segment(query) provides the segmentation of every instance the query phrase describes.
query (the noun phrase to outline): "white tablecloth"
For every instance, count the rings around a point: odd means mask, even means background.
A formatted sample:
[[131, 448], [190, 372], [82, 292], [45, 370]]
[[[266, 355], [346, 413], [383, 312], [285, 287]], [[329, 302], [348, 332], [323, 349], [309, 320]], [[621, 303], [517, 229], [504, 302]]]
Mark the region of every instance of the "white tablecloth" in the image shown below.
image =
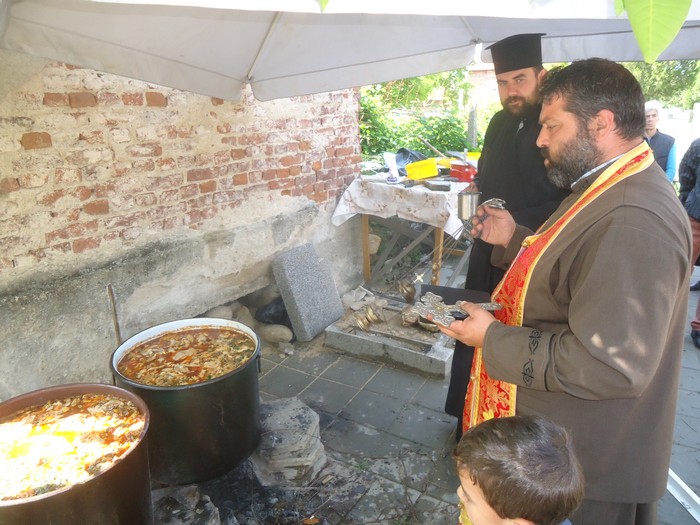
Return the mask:
[[467, 187], [470, 183], [450, 182], [450, 191], [429, 191], [423, 184], [407, 188], [400, 184], [387, 184], [382, 176], [363, 176], [353, 181], [343, 194], [332, 216], [332, 224], [338, 226], [356, 214], [367, 214], [385, 218], [396, 216], [412, 221], [431, 225], [442, 229], [454, 238], [458, 238], [464, 223], [458, 218], [458, 207], [457, 194]]

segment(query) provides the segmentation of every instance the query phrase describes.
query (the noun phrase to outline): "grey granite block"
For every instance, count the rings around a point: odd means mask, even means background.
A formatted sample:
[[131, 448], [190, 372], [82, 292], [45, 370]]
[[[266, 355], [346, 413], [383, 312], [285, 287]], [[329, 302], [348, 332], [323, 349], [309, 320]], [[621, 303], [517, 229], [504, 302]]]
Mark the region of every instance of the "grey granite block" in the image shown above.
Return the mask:
[[370, 360], [387, 363], [439, 377], [447, 377], [451, 367], [453, 349], [435, 345], [431, 347], [427, 345], [413, 345], [384, 336], [357, 331], [356, 333], [349, 333], [339, 328], [334, 324], [325, 329], [325, 345], [339, 350], [346, 354]]
[[306, 244], [287, 251], [275, 258], [272, 265], [273, 273], [292, 325], [293, 330], [298, 340], [309, 341], [342, 316], [344, 309], [328, 263], [319, 259], [312, 245]]

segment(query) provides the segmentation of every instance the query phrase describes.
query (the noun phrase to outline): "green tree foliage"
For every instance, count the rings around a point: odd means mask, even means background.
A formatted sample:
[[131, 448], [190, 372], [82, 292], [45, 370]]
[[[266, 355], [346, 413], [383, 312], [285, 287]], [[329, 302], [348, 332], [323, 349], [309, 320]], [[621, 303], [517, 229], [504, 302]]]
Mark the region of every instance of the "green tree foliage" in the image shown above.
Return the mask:
[[[462, 151], [470, 146], [467, 142], [467, 114], [457, 108], [457, 100], [466, 94], [470, 86], [466, 80], [463, 69], [442, 73], [394, 81], [362, 88], [360, 103], [360, 133], [362, 152], [366, 159], [375, 158], [385, 152], [394, 152], [401, 148], [406, 148], [422, 152], [428, 156], [436, 156], [419, 138], [420, 136], [441, 151]], [[432, 96], [439, 93], [437, 100]]]
[[360, 144], [363, 155], [368, 158], [379, 155], [386, 151], [393, 151], [397, 142], [396, 135], [395, 124], [390, 118], [387, 111], [376, 97], [363, 95], [360, 99], [360, 117], [359, 121], [360, 133]]
[[668, 107], [679, 107], [683, 109], [692, 109], [694, 103], [700, 101], [700, 60], [681, 60], [677, 61], [665, 61], [649, 63], [641, 62], [622, 63], [636, 76], [642, 86], [647, 100], [658, 100]]
[[458, 98], [460, 90], [467, 92], [470, 86], [466, 79], [464, 70], [453, 70], [446, 72], [405, 79], [401, 79], [367, 87], [365, 89], [366, 94], [376, 96], [382, 105], [391, 109], [417, 109], [421, 107], [428, 107], [431, 95], [437, 92], [442, 93], [442, 101], [451, 107]]

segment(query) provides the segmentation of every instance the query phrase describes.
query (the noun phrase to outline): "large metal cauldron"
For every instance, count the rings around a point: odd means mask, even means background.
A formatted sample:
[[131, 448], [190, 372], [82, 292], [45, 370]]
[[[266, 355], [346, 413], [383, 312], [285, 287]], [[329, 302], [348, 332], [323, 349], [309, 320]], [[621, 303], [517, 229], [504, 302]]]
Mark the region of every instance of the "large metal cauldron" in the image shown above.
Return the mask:
[[135, 395], [120, 388], [109, 385], [84, 383], [57, 386], [31, 392], [12, 398], [0, 404], [0, 418], [5, 418], [19, 411], [51, 401], [88, 393], [109, 395], [132, 401], [147, 419], [137, 445], [108, 469], [85, 482], [45, 494], [18, 500], [0, 501], [0, 525], [65, 525], [88, 524], [115, 525], [152, 525], [151, 490], [147, 449], [145, 441], [149, 423], [149, 413], [146, 404]]
[[[112, 355], [110, 363], [116, 384], [139, 395], [148, 405], [151, 417], [148, 443], [152, 479], [162, 483], [180, 485], [212, 479], [233, 469], [256, 449], [260, 438], [258, 370], [260, 348], [259, 339], [249, 327], [234, 321], [210, 318], [197, 318], [174, 321], [155, 326], [133, 336], [119, 346]], [[198, 326], [217, 326], [233, 328], [246, 333], [255, 341], [256, 347], [252, 358], [234, 371], [214, 379], [190, 385], [158, 387], [137, 383], [127, 378], [117, 371], [118, 362], [134, 346], [165, 333]]]

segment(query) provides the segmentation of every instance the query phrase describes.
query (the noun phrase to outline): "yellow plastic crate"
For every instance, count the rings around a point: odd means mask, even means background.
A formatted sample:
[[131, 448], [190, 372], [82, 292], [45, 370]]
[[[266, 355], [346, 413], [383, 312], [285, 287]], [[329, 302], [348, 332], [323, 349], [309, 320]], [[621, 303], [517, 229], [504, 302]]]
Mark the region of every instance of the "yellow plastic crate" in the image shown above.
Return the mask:
[[437, 158], [429, 158], [423, 160], [407, 164], [405, 166], [408, 179], [417, 180], [437, 176], [438, 172]]

